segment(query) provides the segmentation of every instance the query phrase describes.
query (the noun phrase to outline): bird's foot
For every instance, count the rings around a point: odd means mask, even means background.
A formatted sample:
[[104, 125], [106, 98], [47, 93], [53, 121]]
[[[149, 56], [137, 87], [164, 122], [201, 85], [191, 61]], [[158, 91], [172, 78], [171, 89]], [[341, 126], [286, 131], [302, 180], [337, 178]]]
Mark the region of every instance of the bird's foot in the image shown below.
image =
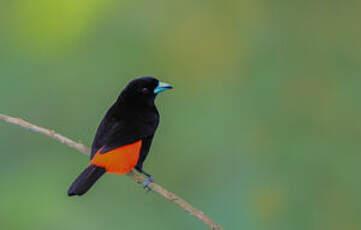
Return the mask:
[[147, 193], [151, 191], [151, 190], [148, 186], [152, 181], [153, 183], [153, 179], [152, 176], [149, 176], [143, 183], [144, 190], [145, 188]]

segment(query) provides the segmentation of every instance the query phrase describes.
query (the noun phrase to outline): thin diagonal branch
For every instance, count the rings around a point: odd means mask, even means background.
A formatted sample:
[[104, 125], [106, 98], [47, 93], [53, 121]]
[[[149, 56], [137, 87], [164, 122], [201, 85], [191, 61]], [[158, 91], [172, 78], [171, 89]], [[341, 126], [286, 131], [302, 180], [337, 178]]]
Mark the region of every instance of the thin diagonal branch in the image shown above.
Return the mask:
[[[206, 225], [209, 229], [216, 230], [223, 230], [223, 228], [216, 222], [205, 214], [203, 211], [199, 210], [175, 194], [170, 192], [161, 186], [155, 183], [151, 183], [147, 186], [149, 186], [151, 190], [156, 192], [163, 197], [168, 200], [174, 203], [186, 212], [195, 217]], [[52, 130], [49, 130], [27, 122], [22, 119], [9, 116], [8, 115], [0, 114], [0, 120], [4, 120], [5, 122], [17, 125], [30, 130], [50, 137], [62, 143], [67, 145], [72, 148], [77, 150], [82, 153], [86, 155], [90, 154], [89, 148], [82, 144], [74, 141]], [[146, 179], [142, 176], [136, 173], [132, 170], [126, 175], [128, 176], [139, 184], [142, 184]]]

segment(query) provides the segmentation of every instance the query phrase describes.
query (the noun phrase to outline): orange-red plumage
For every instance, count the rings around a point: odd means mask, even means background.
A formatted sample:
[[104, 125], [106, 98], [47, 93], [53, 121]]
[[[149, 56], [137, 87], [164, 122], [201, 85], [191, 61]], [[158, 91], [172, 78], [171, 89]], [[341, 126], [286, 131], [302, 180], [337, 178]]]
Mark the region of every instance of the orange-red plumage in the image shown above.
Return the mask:
[[102, 149], [101, 149], [95, 154], [93, 158], [90, 162], [90, 165], [95, 165], [100, 167], [105, 168], [106, 172], [111, 173], [120, 174], [124, 174], [128, 172], [135, 167], [138, 161], [140, 155], [140, 151], [142, 146], [142, 140], [119, 147], [105, 153], [100, 153]]

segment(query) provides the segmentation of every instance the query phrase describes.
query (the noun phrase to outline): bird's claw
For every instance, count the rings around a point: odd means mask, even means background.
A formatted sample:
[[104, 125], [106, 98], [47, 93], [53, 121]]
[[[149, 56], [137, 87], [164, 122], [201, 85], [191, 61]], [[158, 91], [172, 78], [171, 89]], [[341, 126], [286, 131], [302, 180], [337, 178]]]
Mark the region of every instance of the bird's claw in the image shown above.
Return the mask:
[[148, 186], [152, 181], [153, 183], [153, 179], [151, 175], [150, 177], [147, 178], [143, 183], [144, 190], [145, 188], [147, 192], [150, 192], [151, 190]]

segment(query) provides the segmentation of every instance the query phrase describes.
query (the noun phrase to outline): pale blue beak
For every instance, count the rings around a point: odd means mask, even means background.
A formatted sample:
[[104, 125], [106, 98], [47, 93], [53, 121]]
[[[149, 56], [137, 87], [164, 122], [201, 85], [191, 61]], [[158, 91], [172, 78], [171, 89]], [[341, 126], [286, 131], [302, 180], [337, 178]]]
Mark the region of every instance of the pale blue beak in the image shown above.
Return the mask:
[[170, 84], [162, 82], [159, 82], [158, 86], [154, 89], [154, 94], [157, 94], [161, 92], [165, 91], [169, 89], [172, 89], [173, 88]]

